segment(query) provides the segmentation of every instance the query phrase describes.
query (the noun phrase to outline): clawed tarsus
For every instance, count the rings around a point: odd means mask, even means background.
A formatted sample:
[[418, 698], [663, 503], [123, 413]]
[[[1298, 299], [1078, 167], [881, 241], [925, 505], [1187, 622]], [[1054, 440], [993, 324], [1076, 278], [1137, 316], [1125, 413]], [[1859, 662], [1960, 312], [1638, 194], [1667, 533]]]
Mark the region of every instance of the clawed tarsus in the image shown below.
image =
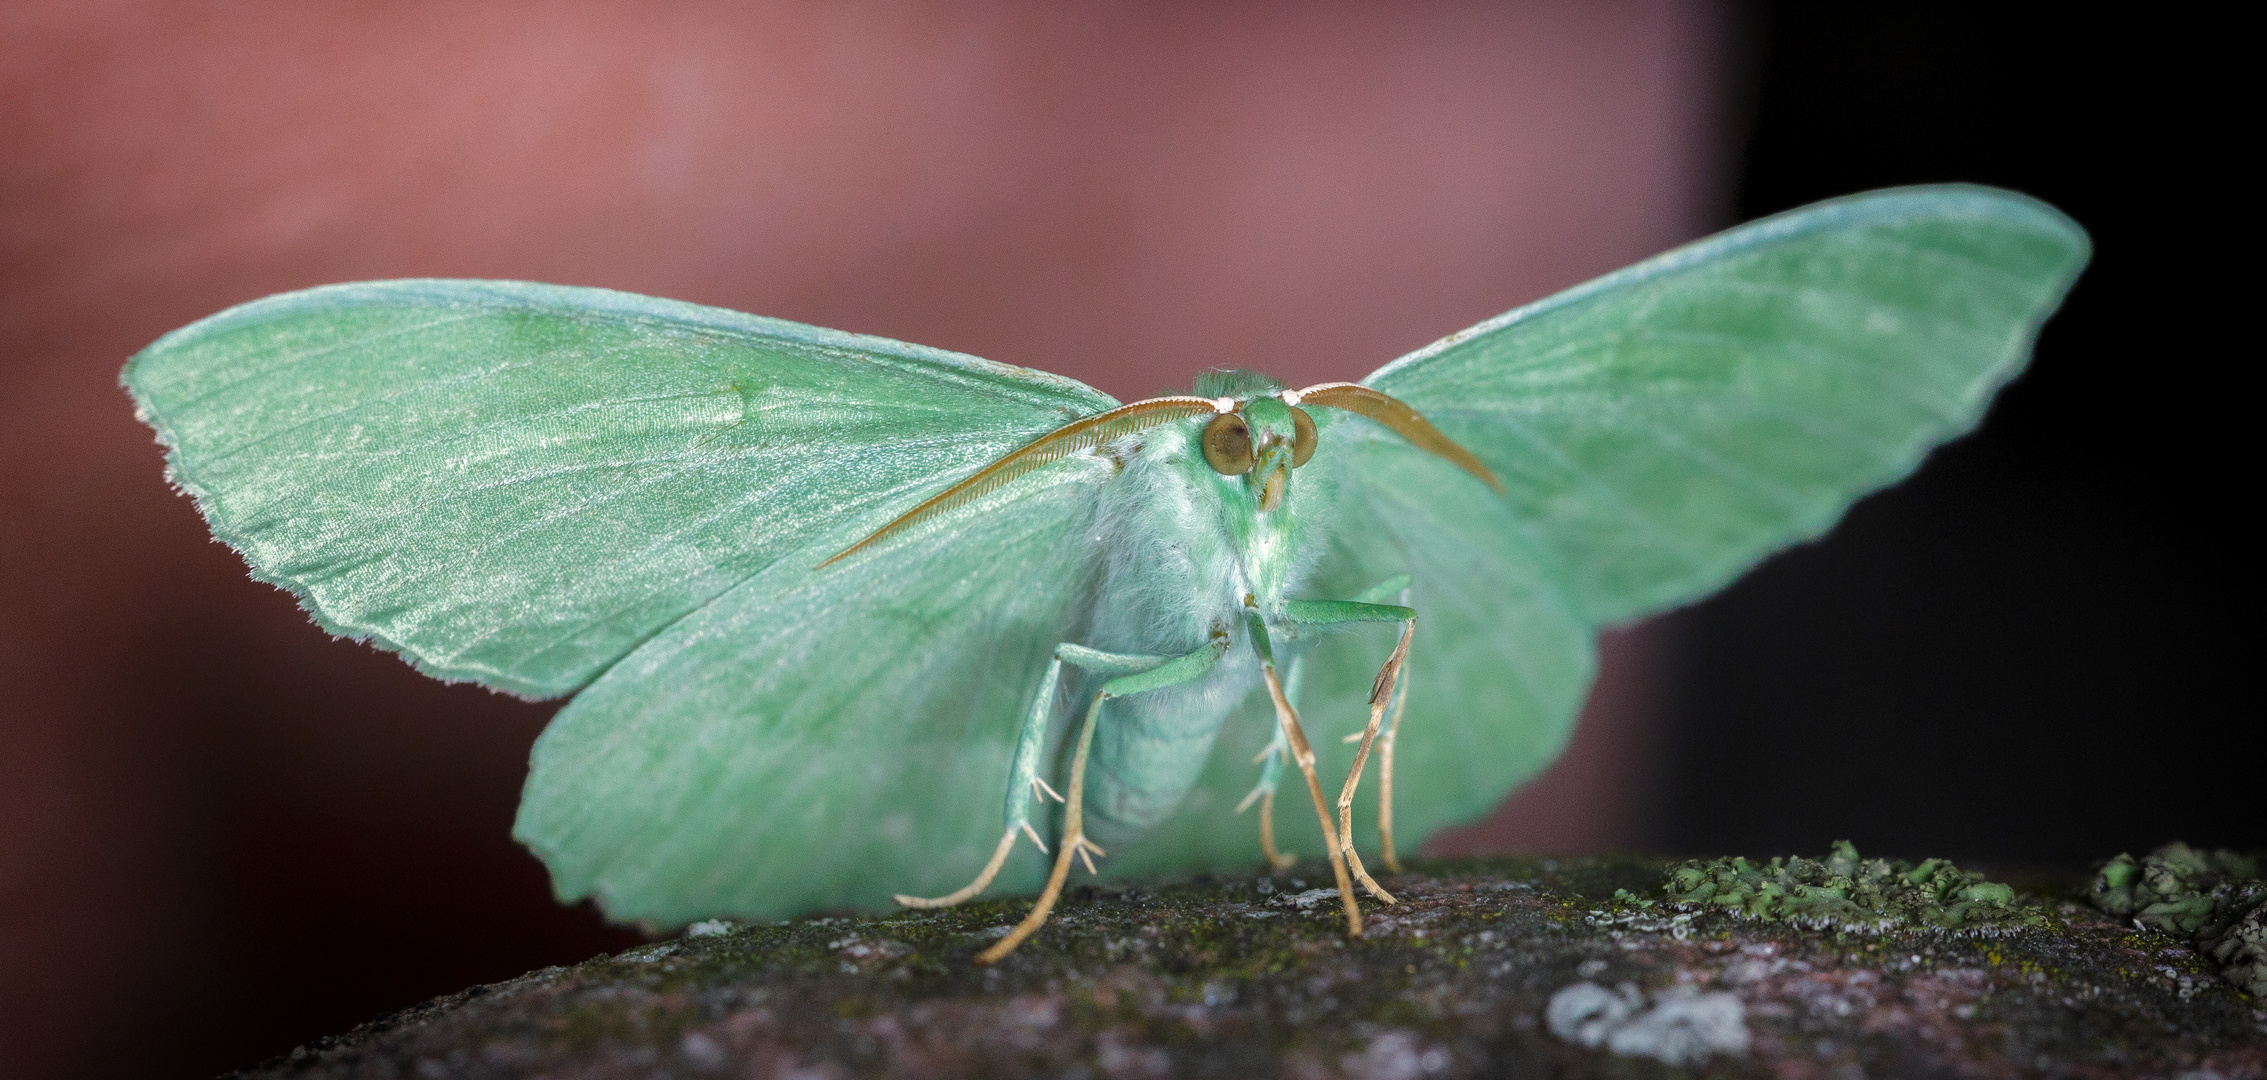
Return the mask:
[[[1012, 825], [1005, 830], [988, 863], [971, 883], [956, 891], [941, 897], [927, 898], [900, 894], [893, 897], [894, 901], [903, 906], [922, 909], [950, 907], [963, 902], [981, 893], [999, 873], [1017, 837], [1018, 829]], [[1034, 832], [1031, 839], [1038, 844], [1038, 838]], [[1028, 831], [1027, 823], [1023, 828]]]
[[1099, 694], [1082, 727], [1072, 760], [1062, 835], [1051, 872], [1042, 893], [1026, 916], [1002, 939], [978, 955], [977, 962], [989, 965], [1006, 956], [1045, 923], [1064, 886], [1074, 856], [1084, 859], [1091, 873], [1094, 867], [1088, 853], [1101, 854], [1101, 849], [1086, 839], [1083, 833], [1083, 785], [1085, 768], [1090, 751], [1103, 696]]
[[[1049, 853], [1049, 848], [1027, 820], [1017, 822], [1007, 827], [990, 859], [974, 880], [962, 888], [944, 896], [929, 898], [900, 894], [894, 895], [893, 900], [902, 906], [925, 909], [951, 907], [973, 898], [989, 886], [1003, 867], [1019, 832], [1025, 836], [1044, 854]], [[1093, 848], [1095, 855], [1103, 854], [1099, 848]]]
[[1288, 869], [1296, 863], [1296, 857], [1282, 852], [1277, 847], [1272, 821], [1275, 793], [1271, 790], [1261, 794], [1260, 839], [1263, 857], [1274, 870]]
[[[1287, 869], [1296, 864], [1296, 857], [1280, 851], [1276, 842], [1273, 823], [1273, 811], [1276, 792], [1272, 775], [1264, 775], [1261, 783], [1255, 786], [1235, 808], [1234, 813], [1241, 815], [1256, 801], [1261, 806], [1259, 820], [1260, 842], [1264, 859], [1274, 871]], [[1269, 763], [1273, 754], [1286, 752], [1279, 737], [1252, 759], [1254, 764]]]
[[[1373, 896], [1388, 904], [1398, 902], [1369, 875], [1352, 843], [1352, 805], [1361, 775], [1380, 730], [1387, 706], [1392, 701], [1409, 647], [1415, 623], [1405, 623], [1395, 649], [1381, 668], [1371, 690], [1369, 721], [1359, 734], [1360, 745], [1338, 800], [1340, 848], [1353, 873]], [[1388, 870], [1398, 870], [1390, 839], [1390, 811], [1385, 800], [1390, 790], [1390, 765], [1381, 757], [1381, 836], [1385, 838], [1384, 857]], [[1399, 714], [1397, 709], [1395, 719], [1397, 727]]]

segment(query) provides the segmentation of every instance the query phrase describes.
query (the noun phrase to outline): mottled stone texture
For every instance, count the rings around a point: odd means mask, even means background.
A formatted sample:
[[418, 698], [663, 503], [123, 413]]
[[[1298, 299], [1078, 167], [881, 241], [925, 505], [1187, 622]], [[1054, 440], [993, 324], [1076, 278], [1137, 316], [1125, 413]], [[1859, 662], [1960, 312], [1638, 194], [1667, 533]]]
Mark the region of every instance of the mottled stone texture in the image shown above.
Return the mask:
[[[1404, 901], [1390, 908], [1368, 903], [1368, 937], [1347, 940], [1323, 867], [1308, 863], [1280, 876], [1126, 888], [1074, 888], [1048, 927], [996, 968], [977, 968], [970, 958], [1024, 912], [1021, 900], [989, 900], [946, 911], [824, 918], [703, 933], [451, 995], [301, 1049], [242, 1074], [266, 1077], [1149, 1077], [1769, 1076], [1853, 1080], [1863, 1076], [2267, 1077], [2267, 1004], [2242, 994], [2178, 938], [2115, 919], [2061, 891], [2079, 880], [2017, 894], [2034, 917], [1985, 929], [1815, 930], [1723, 911], [1681, 912], [1655, 902], [1668, 859], [1431, 861], [1385, 881]], [[1687, 1012], [1712, 1026], [1709, 1038], [1635, 1038]], [[1635, 1018], [1585, 1044], [1552, 1033], [1600, 1023], [1601, 1009]]]

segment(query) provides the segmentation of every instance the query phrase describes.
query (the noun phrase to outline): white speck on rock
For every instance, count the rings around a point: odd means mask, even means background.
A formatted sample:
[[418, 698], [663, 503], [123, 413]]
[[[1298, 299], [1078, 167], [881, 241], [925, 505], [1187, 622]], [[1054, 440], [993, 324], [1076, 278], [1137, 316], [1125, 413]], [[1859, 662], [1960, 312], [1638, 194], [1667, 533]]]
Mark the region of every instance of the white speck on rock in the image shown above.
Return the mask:
[[1288, 894], [1278, 898], [1279, 901], [1291, 904], [1303, 910], [1311, 909], [1316, 904], [1336, 900], [1339, 894], [1335, 888], [1316, 888], [1293, 894]]
[[863, 939], [854, 935], [828, 943], [827, 948], [859, 960], [880, 959], [887, 960], [910, 954], [911, 948], [901, 943], [884, 939]]
[[1439, 1048], [1420, 1049], [1417, 1037], [1408, 1031], [1387, 1031], [1374, 1039], [1363, 1053], [1344, 1055], [1339, 1063], [1347, 1075], [1365, 1080], [1415, 1080], [1428, 1073], [1436, 1073], [1446, 1068], [1450, 1059], [1446, 1051]]
[[728, 1064], [729, 1057], [725, 1049], [713, 1038], [698, 1032], [685, 1034], [680, 1043], [680, 1053], [694, 1068], [704, 1071], [715, 1070]]
[[1119, 1031], [1104, 1031], [1098, 1039], [1097, 1062], [1104, 1074], [1114, 1079], [1130, 1077], [1162, 1077], [1171, 1074], [1171, 1059], [1162, 1048], [1129, 1045]]
[[686, 929], [684, 936], [690, 938], [724, 935], [733, 929], [733, 924], [723, 919], [712, 919], [694, 923]]
[[1633, 985], [1626, 985], [1619, 994], [1591, 982], [1586, 981], [1568, 985], [1554, 994], [1545, 1008], [1546, 1025], [1552, 1034], [1564, 1040], [1591, 1047], [1601, 1046], [1613, 1031], [1624, 1025], [1642, 1002]]
[[1649, 1057], [1671, 1065], [1697, 1065], [1716, 1053], [1745, 1055], [1751, 1040], [1744, 1021], [1744, 1008], [1736, 995], [1728, 992], [1697, 992], [1685, 987], [1673, 987], [1658, 994], [1650, 1010], [1634, 985], [1625, 984], [1616, 992], [1590, 982], [1571, 984], [1554, 994], [1545, 1009], [1546, 1025], [1556, 1037], [1588, 1047], [1602, 1047], [1622, 1056]]

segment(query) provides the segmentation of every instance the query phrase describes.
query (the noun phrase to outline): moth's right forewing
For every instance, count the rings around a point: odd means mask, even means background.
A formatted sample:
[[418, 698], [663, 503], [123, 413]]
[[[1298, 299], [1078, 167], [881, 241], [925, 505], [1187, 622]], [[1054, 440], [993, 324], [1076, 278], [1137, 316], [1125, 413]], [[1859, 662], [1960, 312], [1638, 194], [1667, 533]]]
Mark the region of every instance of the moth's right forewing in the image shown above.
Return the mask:
[[1730, 231], [1491, 320], [1388, 365], [1364, 381], [1411, 404], [1503, 478], [1509, 503], [1561, 566], [1587, 618], [1605, 625], [1702, 596], [1776, 549], [1826, 530], [1855, 498], [1907, 474], [1929, 448], [1974, 426], [1996, 388], [2022, 370], [2036, 334], [2084, 265], [2090, 251], [2084, 231], [2050, 207], [2013, 193], [1969, 186], [1879, 191], [1818, 204]]

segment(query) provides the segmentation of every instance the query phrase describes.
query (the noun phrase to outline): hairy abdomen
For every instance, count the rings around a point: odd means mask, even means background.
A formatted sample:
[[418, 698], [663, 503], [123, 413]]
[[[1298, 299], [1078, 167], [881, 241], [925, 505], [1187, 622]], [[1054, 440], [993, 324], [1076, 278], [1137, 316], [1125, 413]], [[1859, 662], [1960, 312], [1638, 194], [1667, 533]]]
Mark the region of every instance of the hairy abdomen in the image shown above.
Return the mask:
[[1107, 701], [1096, 734], [1086, 782], [1086, 831], [1102, 846], [1137, 838], [1172, 814], [1202, 773], [1224, 721], [1257, 683], [1256, 666], [1246, 648], [1233, 649], [1205, 679], [1190, 685]]

